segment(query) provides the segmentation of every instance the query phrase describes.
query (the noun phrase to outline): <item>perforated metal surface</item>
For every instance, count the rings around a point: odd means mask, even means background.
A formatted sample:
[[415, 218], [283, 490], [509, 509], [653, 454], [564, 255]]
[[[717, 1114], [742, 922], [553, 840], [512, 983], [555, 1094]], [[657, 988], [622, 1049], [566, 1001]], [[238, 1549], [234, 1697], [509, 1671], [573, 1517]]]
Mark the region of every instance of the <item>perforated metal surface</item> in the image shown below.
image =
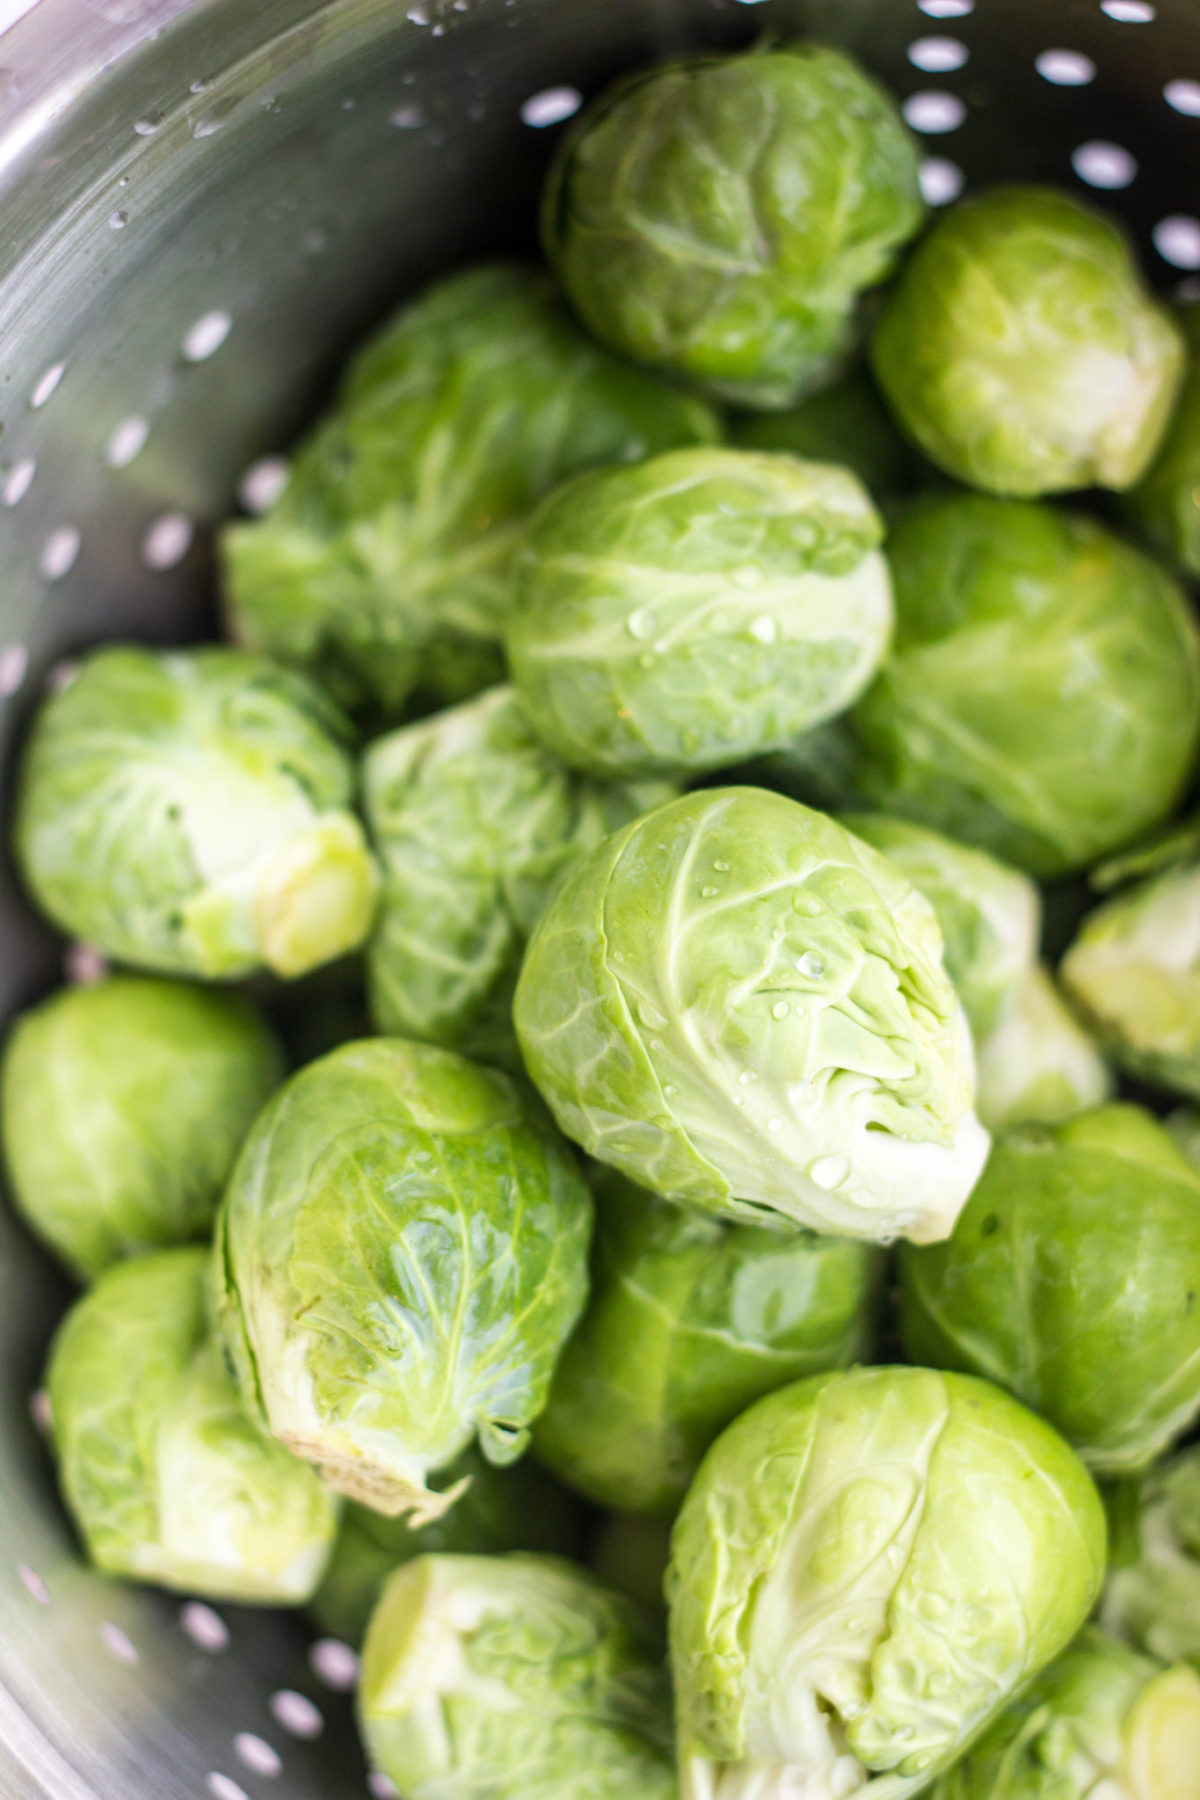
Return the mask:
[[[678, 0], [417, 0], [233, 0], [0, 0], [0, 110], [0, 753], [63, 658], [102, 636], [186, 639], [210, 618], [210, 528], [243, 494], [261, 503], [279, 477], [273, 457], [321, 396], [349, 343], [397, 297], [429, 275], [482, 250], [528, 242], [536, 183], [558, 123], [620, 67], [698, 45], [735, 45], [764, 30], [811, 33], [848, 44], [894, 88], [927, 145], [926, 192], [938, 204], [983, 181], [1035, 177], [1101, 196], [1131, 223], [1153, 281], [1168, 289], [1200, 268], [1200, 6], [1188, 0]], [[368, 1789], [345, 1698], [354, 1666], [344, 1647], [312, 1644], [299, 1621], [197, 1606], [108, 1583], [82, 1568], [52, 1490], [35, 1400], [45, 1340], [67, 1292], [14, 1227], [0, 1221], [0, 1795], [29, 1800], [361, 1799]], [[0, 1011], [28, 1001], [61, 974], [86, 975], [89, 959], [39, 930], [6, 873], [0, 879]]]

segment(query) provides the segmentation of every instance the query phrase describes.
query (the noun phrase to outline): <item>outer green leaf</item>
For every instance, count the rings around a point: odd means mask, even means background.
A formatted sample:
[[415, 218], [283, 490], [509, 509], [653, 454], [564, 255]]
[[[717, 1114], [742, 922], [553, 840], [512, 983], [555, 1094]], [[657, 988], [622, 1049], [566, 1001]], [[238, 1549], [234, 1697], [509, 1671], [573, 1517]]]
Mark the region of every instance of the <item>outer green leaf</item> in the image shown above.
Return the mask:
[[340, 741], [347, 728], [339, 711], [305, 680], [256, 657], [217, 647], [168, 653], [109, 646], [90, 655], [72, 684], [43, 703], [26, 749], [17, 800], [15, 847], [20, 869], [35, 899], [55, 924], [125, 962], [152, 969], [217, 978], [236, 977], [265, 965], [279, 975], [293, 977], [358, 946], [370, 926], [378, 880], [359, 825], [348, 809], [353, 786], [353, 764]]
[[284, 1071], [280, 1047], [258, 1011], [245, 1000], [166, 981], [116, 976], [92, 986], [63, 990], [21, 1017], [9, 1037], [0, 1074], [0, 1101], [5, 1155], [14, 1201], [29, 1224], [77, 1274], [88, 1279], [122, 1256], [201, 1237], [209, 1230], [220, 1193], [247, 1130]]
[[874, 814], [845, 814], [844, 826], [890, 859], [933, 906], [944, 943], [946, 969], [978, 1039], [1015, 1010], [1020, 990], [1035, 960], [1041, 917], [1040, 899], [1033, 882], [995, 858], [905, 820]]
[[902, 425], [931, 459], [955, 478], [995, 493], [1030, 496], [1092, 486], [1126, 489], [1145, 471], [1162, 438], [1181, 379], [1185, 348], [1171, 317], [1145, 289], [1121, 229], [1056, 190], [1032, 187], [1001, 187], [957, 205], [938, 220], [907, 264], [876, 330], [873, 347], [874, 370]]
[[503, 687], [375, 741], [365, 759], [363, 775], [365, 812], [384, 871], [384, 891], [377, 925], [368, 950], [367, 971], [373, 1017], [381, 1030], [435, 1042], [520, 1068], [509, 1014], [524, 941], [571, 862], [619, 825], [671, 797], [673, 790], [661, 782], [601, 786], [572, 775], [539, 743], [526, 722], [510, 688]]
[[404, 1518], [389, 1517], [351, 1502], [345, 1508], [332, 1559], [311, 1608], [321, 1628], [357, 1646], [387, 1580], [397, 1568], [416, 1557], [436, 1553], [494, 1555], [520, 1549], [570, 1554], [579, 1548], [583, 1529], [582, 1509], [569, 1493], [528, 1458], [510, 1468], [497, 1469], [472, 1447], [430, 1483], [436, 1491], [462, 1490], [447, 1513], [416, 1529]]
[[511, 1555], [502, 1557], [423, 1556], [399, 1571], [390, 1581], [367, 1636], [358, 1704], [369, 1754], [409, 1800], [635, 1800], [674, 1800], [678, 1792], [671, 1763], [669, 1703], [660, 1643], [650, 1614], [555, 1558]]
[[1095, 1627], [1089, 1625], [1028, 1692], [1005, 1711], [970, 1753], [932, 1788], [930, 1800], [1162, 1800], [1190, 1800], [1200, 1768], [1200, 1677], [1185, 1667], [1168, 1668], [1133, 1651]]
[[599, 1504], [631, 1513], [674, 1514], [706, 1449], [726, 1424], [755, 1399], [783, 1384], [869, 1355], [882, 1260], [871, 1247], [845, 1239], [798, 1234], [785, 1236], [697, 1217], [614, 1177], [600, 1189], [590, 1304], [557, 1365], [549, 1403], [534, 1429], [536, 1453], [565, 1480]]
[[952, 1764], [1019, 1689], [1063, 1648], [1083, 1622], [1101, 1585], [1105, 1548], [1104, 1510], [1082, 1464], [1048, 1426], [984, 1381], [912, 1368], [875, 1368], [815, 1377], [762, 1399], [727, 1429], [707, 1455], [675, 1526], [667, 1594], [684, 1800], [752, 1800], [767, 1794], [862, 1794], [870, 1800], [904, 1800]]
[[896, 592], [896, 637], [892, 659], [852, 717], [861, 752], [856, 785], [882, 810], [901, 814], [996, 854], [1041, 877], [1084, 867], [1154, 826], [1174, 808], [1194, 764], [1200, 725], [1200, 639], [1185, 597], [1166, 573], [1091, 519], [1032, 504], [950, 494], [915, 509], [888, 538]]
[[1174, 315], [1188, 349], [1188, 364], [1179, 398], [1158, 455], [1147, 473], [1128, 495], [1124, 509], [1128, 517], [1178, 568], [1192, 575], [1200, 574], [1200, 361], [1200, 304], [1191, 302], [1178, 308]]
[[68, 1314], [55, 1339], [48, 1372], [54, 1438], [64, 1493], [93, 1563], [108, 1572], [212, 1597], [275, 1605], [298, 1604], [312, 1596], [333, 1543], [337, 1504], [309, 1469], [263, 1434], [244, 1414], [206, 1320], [206, 1250], [183, 1247], [133, 1259], [108, 1270]]
[[587, 1189], [564, 1145], [523, 1104], [511, 1081], [444, 1051], [394, 1038], [345, 1045], [291, 1078], [261, 1116], [239, 1160], [219, 1221], [215, 1263], [222, 1319], [247, 1403], [259, 1406], [273, 1435], [318, 1466], [331, 1486], [386, 1513], [412, 1512], [416, 1525], [443, 1512], [455, 1496], [430, 1492], [426, 1478], [452, 1461], [476, 1436], [488, 1461], [504, 1465], [520, 1455], [545, 1398], [555, 1360], [584, 1303], [591, 1210]]
[[993, 1132], [1027, 1124], [1056, 1125], [1113, 1097], [1114, 1079], [1097, 1047], [1063, 1003], [1049, 973], [1040, 964], [1029, 969], [1018, 991], [1016, 1010], [992, 1030], [976, 1048], [977, 1108], [981, 1121]]
[[786, 1221], [846, 1237], [945, 1236], [982, 1165], [988, 1143], [974, 1116], [970, 1048], [961, 1012], [943, 968], [941, 939], [932, 910], [893, 865], [825, 816], [759, 789], [714, 789], [672, 802], [615, 834], [571, 873], [530, 941], [513, 1013], [527, 1068], [569, 1137], [646, 1188], [719, 1216], [779, 1226]]
[[465, 270], [435, 284], [404, 307], [353, 363], [333, 411], [306, 442], [280, 501], [264, 519], [227, 528], [223, 542], [227, 592], [237, 633], [246, 644], [316, 674], [349, 705], [372, 703], [388, 717], [395, 716], [423, 670], [426, 682], [454, 700], [501, 678], [497, 643], [510, 600], [512, 555], [526, 513], [557, 482], [593, 464], [633, 460], [677, 444], [714, 441], [718, 426], [708, 407], [619, 362], [579, 333], [543, 273], [499, 262]]
[[948, 1243], [901, 1254], [902, 1326], [906, 1350], [914, 1360], [984, 1374], [1008, 1388], [1062, 1431], [1092, 1468], [1108, 1475], [1144, 1469], [1200, 1414], [1200, 1180], [1153, 1117], [1136, 1106], [1112, 1105], [1079, 1116], [1055, 1131], [1030, 1129], [999, 1142]]
[[1200, 1670], [1200, 1445], [1185, 1450], [1147, 1476], [1136, 1494], [1132, 1544], [1123, 1554], [1114, 1556], [1100, 1614], [1104, 1627], [1166, 1662], [1187, 1661]]
[[534, 513], [518, 563], [519, 604], [510, 619], [505, 643], [518, 696], [536, 734], [565, 762], [592, 774], [633, 776], [722, 767], [776, 746], [849, 706], [866, 687], [887, 649], [892, 617], [890, 580], [878, 547], [884, 528], [865, 491], [849, 471], [789, 457], [731, 450], [676, 450], [635, 467], [593, 471], [560, 488]]
[[701, 57], [636, 72], [601, 95], [567, 136], [551, 169], [543, 198], [542, 239], [547, 254], [588, 328], [626, 355], [687, 378], [722, 398], [751, 406], [784, 407], [827, 379], [851, 341], [856, 297], [887, 275], [901, 246], [914, 234], [922, 218], [915, 150], [890, 97], [840, 51], [806, 42], [729, 57]]
[[1155, 1085], [1200, 1098], [1200, 863], [1193, 863], [1141, 881], [1100, 906], [1086, 918], [1061, 967], [1062, 980], [1070, 996], [1119, 1066]]

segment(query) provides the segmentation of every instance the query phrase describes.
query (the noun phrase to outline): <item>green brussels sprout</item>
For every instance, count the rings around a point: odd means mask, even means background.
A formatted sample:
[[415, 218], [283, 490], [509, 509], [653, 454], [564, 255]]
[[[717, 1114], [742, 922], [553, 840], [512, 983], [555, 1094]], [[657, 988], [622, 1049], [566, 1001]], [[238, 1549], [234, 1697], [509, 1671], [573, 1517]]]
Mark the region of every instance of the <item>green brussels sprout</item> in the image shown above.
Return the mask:
[[1053, 1129], [1030, 1127], [999, 1141], [947, 1244], [903, 1250], [900, 1259], [902, 1330], [906, 1353], [915, 1361], [985, 1374], [1037, 1410], [1069, 1440], [1092, 1469], [1107, 1476], [1137, 1472], [1162, 1453], [1200, 1413], [1200, 1180], [1159, 1122], [1138, 1106], [1110, 1103]]
[[1200, 860], [1148, 877], [1100, 905], [1084, 921], [1059, 970], [1068, 995], [1119, 1066], [1150, 1083], [1189, 1096], [1200, 1097]]
[[936, 1239], [948, 1233], [986, 1158], [988, 1138], [974, 1116], [970, 1041], [961, 1009], [943, 967], [941, 938], [932, 909], [892, 864], [827, 817], [763, 790], [731, 787], [684, 796], [614, 834], [569, 874], [531, 939], [517, 990], [513, 1017], [527, 1068], [566, 1133], [596, 1157], [668, 1199], [741, 1222], [802, 1226], [847, 1237]]
[[550, 171], [543, 198], [542, 246], [586, 325], [622, 353], [685, 378], [721, 398], [753, 407], [785, 407], [828, 380], [852, 342], [858, 294], [884, 279], [923, 219], [915, 147], [899, 119], [893, 99], [841, 51], [805, 42], [730, 56], [702, 56], [633, 73], [601, 95], [569, 132]]
[[345, 722], [333, 704], [303, 679], [256, 657], [220, 648], [159, 653], [136, 647], [109, 647], [90, 654], [73, 683], [43, 703], [26, 749], [17, 796], [15, 842], [18, 863], [33, 897], [56, 925], [122, 961], [154, 970], [220, 979], [240, 976], [264, 966], [291, 978], [357, 947], [370, 929], [378, 878], [360, 826], [350, 811], [354, 765], [340, 741]]
[[264, 518], [227, 527], [222, 542], [226, 592], [234, 629], [244, 643], [317, 675], [350, 707], [371, 704], [393, 719], [419, 679], [454, 700], [503, 678], [498, 642], [510, 599], [513, 554], [526, 513], [556, 483], [591, 465], [632, 460], [679, 444], [715, 442], [718, 424], [709, 407], [618, 361], [582, 335], [543, 272], [499, 262], [471, 268], [437, 282], [407, 305], [357, 357], [330, 415], [305, 442], [280, 500]]
[[913, 1368], [883, 1367], [816, 1376], [760, 1400], [728, 1428], [709, 1452], [676, 1520], [667, 1586], [683, 1800], [766, 1800], [766, 1796], [846, 1796], [858, 1792], [888, 1800], [917, 1793], [959, 1756], [1015, 1693], [1062, 1650], [1082, 1625], [1099, 1591], [1105, 1563], [1105, 1517], [1098, 1495], [1079, 1459], [1046, 1424], [985, 1381]]
[[161, 979], [115, 976], [91, 986], [63, 990], [19, 1018], [8, 1040], [0, 1070], [0, 1121], [13, 1201], [31, 1227], [81, 1279], [91, 1279], [120, 1257], [205, 1236], [240, 1145], [259, 1110], [284, 1075], [280, 1046], [257, 1010], [244, 999]]
[[976, 1045], [977, 1114], [989, 1131], [999, 1132], [1023, 1125], [1057, 1125], [1112, 1098], [1114, 1079], [1098, 1048], [1065, 1006], [1048, 971], [1041, 964], [1029, 968], [1018, 990], [1017, 1008]]
[[889, 858], [932, 905], [943, 937], [946, 969], [978, 1040], [1014, 1011], [1020, 990], [1035, 959], [1040, 928], [1040, 898], [1030, 879], [989, 855], [910, 822], [885, 815], [855, 813], [841, 818], [846, 828]]
[[1200, 575], [1200, 303], [1192, 302], [1177, 309], [1175, 315], [1190, 356], [1177, 405], [1161, 446], [1160, 453], [1141, 481], [1128, 493], [1123, 509], [1129, 519], [1180, 569], [1191, 575]]
[[387, 1579], [399, 1566], [425, 1554], [446, 1552], [495, 1555], [517, 1548], [571, 1554], [578, 1548], [582, 1533], [579, 1502], [528, 1458], [512, 1467], [498, 1470], [472, 1447], [430, 1483], [436, 1491], [459, 1487], [460, 1495], [446, 1513], [416, 1530], [403, 1518], [391, 1518], [351, 1502], [346, 1504], [332, 1558], [310, 1608], [322, 1629], [353, 1645], [359, 1644]]
[[66, 1315], [53, 1344], [48, 1371], [53, 1440], [64, 1494], [93, 1564], [110, 1573], [215, 1598], [274, 1605], [300, 1605], [313, 1595], [334, 1542], [337, 1504], [310, 1468], [260, 1432], [245, 1414], [209, 1325], [206, 1306], [207, 1249], [184, 1246], [128, 1260], [108, 1269]]
[[565, 1562], [549, 1557], [513, 1554], [497, 1557], [424, 1555], [393, 1574], [370, 1625], [364, 1648], [358, 1710], [370, 1758], [410, 1800], [678, 1800], [672, 1759], [669, 1697], [660, 1639], [652, 1615]]
[[787, 453], [800, 458], [841, 465], [854, 473], [872, 496], [879, 501], [906, 491], [916, 478], [920, 460], [897, 430], [865, 371], [855, 370], [827, 389], [811, 395], [794, 408], [774, 413], [747, 413], [733, 416], [729, 429], [730, 441], [741, 449]]
[[888, 539], [896, 596], [896, 639], [891, 660], [851, 717], [861, 751], [857, 783], [873, 805], [945, 831], [1042, 877], [1085, 867], [1150, 828], [1173, 810], [1193, 766], [1200, 727], [1200, 637], [1183, 594], [1160, 568], [1091, 519], [1036, 504], [951, 494], [914, 509]]
[[381, 1031], [434, 1042], [507, 1065], [519, 1064], [511, 1024], [511, 1002], [525, 941], [572, 859], [631, 818], [671, 797], [673, 790], [661, 782], [604, 786], [573, 776], [542, 746], [527, 724], [511, 688], [498, 687], [476, 699], [380, 738], [369, 749], [363, 765], [364, 810], [385, 874], [378, 922], [366, 956], [372, 1016]]
[[637, 466], [585, 473], [555, 492], [533, 515], [518, 564], [518, 600], [505, 639], [513, 682], [534, 731], [565, 763], [597, 776], [640, 776], [717, 768], [790, 741], [797, 733], [847, 708], [866, 688], [887, 650], [892, 622], [891, 587], [880, 546], [883, 524], [858, 480], [846, 470], [783, 456], [722, 449], [676, 450]]
[[1137, 481], [1157, 451], [1177, 394], [1184, 366], [1184, 344], [1171, 316], [1145, 288], [1121, 228], [1058, 191], [1033, 187], [1001, 187], [969, 200], [942, 216], [909, 260], [877, 326], [873, 342], [874, 371], [905, 430], [940, 468], [970, 485], [998, 494], [1033, 496], [1096, 485], [1123, 490]]
[[1134, 1651], [1094, 1626], [1088, 1626], [1025, 1694], [1007, 1708], [970, 1752], [930, 1790], [929, 1800], [1193, 1800], [1200, 1791], [1200, 1678], [1187, 1666], [1169, 1668]]
[[604, 1518], [594, 1541], [590, 1562], [595, 1573], [605, 1584], [654, 1609], [662, 1610], [664, 1606], [664, 1582], [670, 1555], [670, 1522], [653, 1516], [610, 1513]]
[[584, 1304], [592, 1202], [572, 1156], [507, 1078], [440, 1049], [394, 1038], [347, 1044], [294, 1075], [267, 1106], [247, 1139], [218, 1217], [214, 1262], [219, 1314], [246, 1404], [289, 1449], [317, 1464], [330, 1486], [386, 1514], [411, 1513], [415, 1527], [441, 1515], [458, 1495], [426, 1485], [477, 1437], [487, 1461], [502, 1467], [521, 1455], [547, 1394], [554, 1363]]
[[548, 1404], [534, 1427], [534, 1451], [557, 1475], [598, 1504], [626, 1512], [673, 1516], [707, 1448], [722, 1429], [752, 1401], [789, 1381], [858, 1360], [869, 1353], [882, 1268], [880, 1251], [849, 1239], [729, 1225], [682, 1210], [614, 1176], [598, 1190], [590, 1304], [557, 1365]]
[[1135, 1646], [1170, 1663], [1185, 1660], [1200, 1670], [1200, 1445], [1193, 1445], [1148, 1474], [1133, 1496], [1132, 1542], [1115, 1555], [1099, 1613], [1105, 1627]]

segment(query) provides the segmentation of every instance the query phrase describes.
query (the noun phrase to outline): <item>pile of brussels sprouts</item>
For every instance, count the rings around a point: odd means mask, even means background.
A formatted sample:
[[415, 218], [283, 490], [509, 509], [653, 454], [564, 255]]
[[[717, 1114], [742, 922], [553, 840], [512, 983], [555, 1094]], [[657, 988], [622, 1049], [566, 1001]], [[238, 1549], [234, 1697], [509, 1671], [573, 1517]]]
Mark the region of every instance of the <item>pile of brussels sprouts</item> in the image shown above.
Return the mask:
[[[230, 647], [94, 650], [33, 720], [15, 803], [15, 849], [29, 892], [52, 923], [120, 967], [25, 1013], [7, 1041], [0, 1099], [13, 1202], [85, 1288], [58, 1331], [47, 1372], [52, 1440], [67, 1506], [100, 1569], [208, 1597], [298, 1606], [363, 1650], [359, 1713], [371, 1759], [409, 1800], [1200, 1800], [1200, 1135], [1176, 1096], [1200, 1102], [1200, 824], [1176, 823], [1200, 750], [1200, 633], [1180, 577], [1200, 576], [1200, 311], [1172, 313], [1148, 293], [1119, 229], [1061, 192], [985, 190], [923, 227], [916, 154], [889, 96], [838, 50], [784, 43], [638, 71], [601, 96], [564, 137], [544, 188], [545, 270], [499, 262], [451, 274], [412, 300], [358, 356], [272, 510], [222, 536]], [[1043, 954], [1041, 878], [1059, 948], [1057, 975]]]

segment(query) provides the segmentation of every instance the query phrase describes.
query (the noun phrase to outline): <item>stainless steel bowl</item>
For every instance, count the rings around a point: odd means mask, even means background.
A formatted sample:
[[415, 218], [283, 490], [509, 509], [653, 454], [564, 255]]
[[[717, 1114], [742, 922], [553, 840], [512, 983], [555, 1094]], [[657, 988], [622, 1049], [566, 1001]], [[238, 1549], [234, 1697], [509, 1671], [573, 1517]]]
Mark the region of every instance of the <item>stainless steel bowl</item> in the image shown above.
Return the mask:
[[[211, 527], [234, 506], [270, 491], [275, 456], [320, 400], [350, 343], [401, 295], [430, 275], [485, 250], [530, 244], [535, 190], [558, 121], [621, 67], [698, 46], [738, 45], [762, 31], [814, 34], [849, 45], [895, 89], [928, 146], [924, 180], [935, 202], [982, 181], [1035, 177], [1089, 191], [1128, 219], [1154, 281], [1169, 290], [1200, 266], [1200, 17], [1197, 0], [670, 0], [412, 0], [279, 0], [0, 0], [0, 729], [4, 759], [40, 689], [81, 646], [114, 634], [178, 642], [211, 622]], [[0, 1217], [0, 1795], [17, 1800], [341, 1800], [368, 1792], [347, 1703], [354, 1661], [344, 1646], [312, 1643], [296, 1619], [197, 1606], [109, 1582], [83, 1567], [56, 1499], [37, 1421], [39, 1376], [47, 1335], [67, 1296], [62, 1283], [14, 1226]], [[37, 924], [7, 871], [0, 878], [0, 1011], [9, 1012], [78, 967], [79, 958]]]

